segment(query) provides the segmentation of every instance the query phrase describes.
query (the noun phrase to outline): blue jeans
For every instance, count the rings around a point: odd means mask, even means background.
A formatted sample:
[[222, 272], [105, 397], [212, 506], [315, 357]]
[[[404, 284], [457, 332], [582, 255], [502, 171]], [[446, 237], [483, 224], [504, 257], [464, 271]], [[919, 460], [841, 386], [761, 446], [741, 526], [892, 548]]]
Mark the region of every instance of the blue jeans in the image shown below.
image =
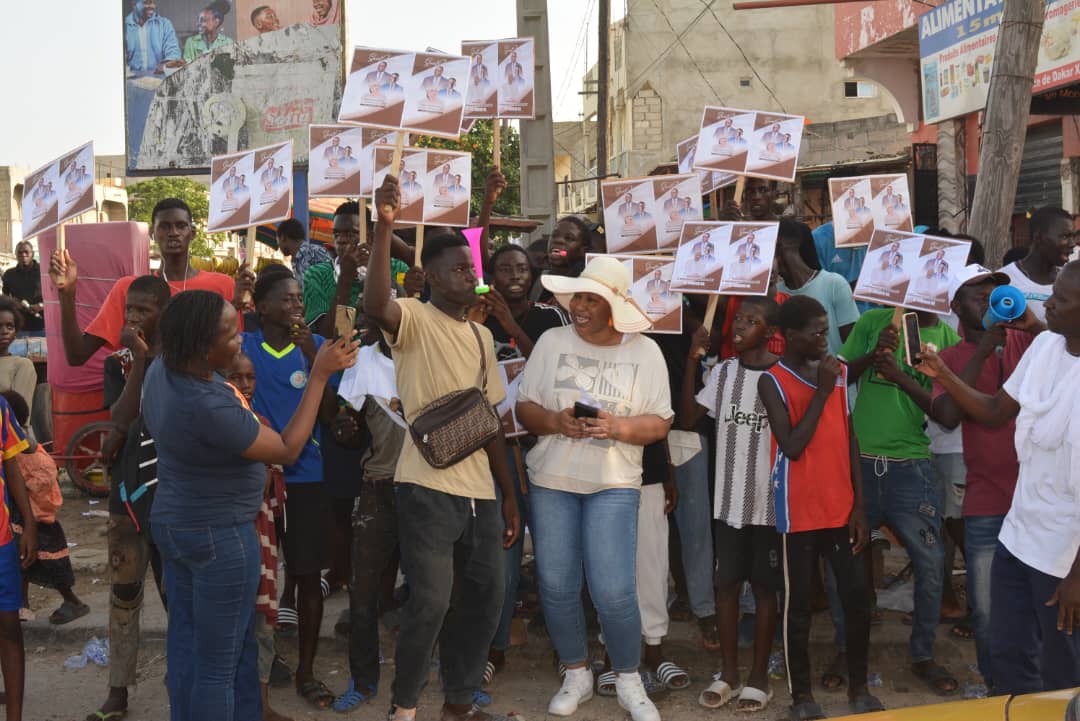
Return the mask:
[[171, 721], [193, 721], [212, 718], [224, 721], [244, 721], [261, 718], [262, 712], [257, 665], [257, 645], [255, 637], [255, 602], [260, 572], [259, 542], [253, 523], [229, 527], [201, 527], [155, 523], [150, 529], [163, 558], [166, 593], [169, 600], [169, 619], [167, 636], [168, 688]]
[[713, 546], [711, 531], [712, 518], [708, 479], [708, 440], [702, 435], [702, 450], [687, 462], [675, 468], [675, 476], [679, 494], [679, 501], [673, 514], [678, 530], [690, 609], [698, 619], [715, 615], [714, 567]]
[[910, 652], [913, 663], [933, 659], [936, 629], [940, 621], [940, 607], [943, 590], [944, 554], [941, 532], [942, 487], [932, 472], [929, 459], [900, 460], [864, 459], [861, 464], [868, 528], [873, 529], [887, 523], [897, 535], [912, 562], [915, 577], [914, 606]]
[[990, 633], [991, 643], [991, 667], [995, 682], [994, 692], [1005, 695], [1036, 693], [1080, 686], [1080, 633], [1069, 636], [1057, 629], [1058, 607], [1046, 607], [1046, 602], [1052, 597], [1061, 580], [1032, 568], [1017, 558], [999, 543], [992, 564], [992, 607]]
[[541, 601], [549, 634], [561, 661], [567, 665], [579, 664], [587, 660], [586, 627], [581, 597], [584, 578], [588, 579], [589, 590], [600, 619], [601, 627], [614, 672], [633, 672], [640, 664], [641, 622], [636, 591], [636, 549], [639, 490], [628, 488], [610, 489], [591, 494], [577, 494], [530, 485], [533, 528]]
[[[503, 651], [510, 647], [510, 629], [516, 605], [523, 552], [525, 527], [529, 522], [529, 496], [521, 492], [521, 479], [515, 458], [513, 448], [508, 448], [508, 462], [522, 520], [522, 530], [521, 535], [515, 544], [505, 551], [504, 570], [505, 593], [503, 602], [501, 618], [491, 645], [494, 650]], [[496, 495], [500, 508], [503, 496], [500, 485], [496, 483]]]
[[988, 688], [994, 688], [990, 650], [991, 592], [991, 569], [1004, 516], [968, 516], [964, 518], [965, 528], [965, 556], [968, 604], [972, 610], [978, 666]]

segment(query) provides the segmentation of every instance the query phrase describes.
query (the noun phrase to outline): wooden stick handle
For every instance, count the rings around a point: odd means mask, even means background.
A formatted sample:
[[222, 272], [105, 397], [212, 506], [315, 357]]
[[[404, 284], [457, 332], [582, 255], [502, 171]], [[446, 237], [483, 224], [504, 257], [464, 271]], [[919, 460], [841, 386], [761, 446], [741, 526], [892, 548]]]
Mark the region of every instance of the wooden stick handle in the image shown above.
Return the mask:
[[61, 224], [56, 227], [57, 249], [62, 252], [66, 250], [65, 225]]
[[[403, 130], [398, 130], [396, 136], [395, 144], [389, 173], [397, 178], [400, 173], [400, 166], [403, 153], [405, 133]], [[388, 205], [384, 207], [384, 212], [389, 215], [394, 209]]]
[[[424, 240], [424, 225], [416, 225], [416, 232], [415, 255], [415, 263], [416, 267], [422, 268], [422, 256]], [[415, 294], [414, 297], [420, 297], [420, 294]]]
[[501, 120], [498, 118], [493, 118], [493, 158], [495, 170], [501, 171]]
[[360, 245], [367, 245], [367, 236], [368, 226], [366, 218], [366, 199], [361, 198], [359, 201], [360, 213], [359, 241]]
[[[711, 333], [717, 310], [720, 297], [719, 295], [711, 295], [708, 300], [706, 311], [703, 323], [704, 328]], [[695, 353], [696, 357], [703, 357], [708, 354], [708, 348], [696, 348]]]
[[741, 208], [742, 204], [742, 199], [745, 191], [746, 177], [739, 175], [736, 181], [735, 188], [735, 201]]

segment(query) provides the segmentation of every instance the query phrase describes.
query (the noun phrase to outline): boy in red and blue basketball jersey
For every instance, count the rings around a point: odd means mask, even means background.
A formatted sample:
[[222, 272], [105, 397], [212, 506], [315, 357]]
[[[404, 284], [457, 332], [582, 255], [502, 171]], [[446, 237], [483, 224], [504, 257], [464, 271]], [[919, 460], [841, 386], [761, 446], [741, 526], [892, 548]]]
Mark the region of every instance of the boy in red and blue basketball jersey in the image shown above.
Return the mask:
[[[24, 431], [14, 419], [14, 415], [7, 401], [0, 397], [0, 454], [3, 460], [0, 482], [3, 491], [0, 506], [0, 664], [6, 696], [6, 721], [21, 721], [24, 687], [24, 653], [22, 632], [18, 613], [23, 601], [21, 569], [33, 565], [37, 555], [37, 532], [23, 477], [14, 459], [29, 446]], [[26, 521], [23, 534], [17, 543], [11, 529], [9, 505], [12, 500]]]
[[828, 352], [829, 318], [822, 304], [808, 296], [794, 296], [782, 304], [777, 321], [786, 341], [782, 358], [759, 378], [758, 391], [768, 416], [775, 462], [773, 476], [777, 530], [782, 533], [783, 567], [786, 594], [783, 628], [793, 718], [825, 718], [812, 695], [808, 645], [812, 606], [812, 576], [821, 556], [829, 561], [835, 573], [846, 620], [850, 708], [854, 714], [884, 709], [880, 701], [870, 694], [866, 683], [870, 619], [869, 592], [862, 553], [869, 538], [864, 515], [858, 445], [851, 427], [847, 393], [847, 368]]

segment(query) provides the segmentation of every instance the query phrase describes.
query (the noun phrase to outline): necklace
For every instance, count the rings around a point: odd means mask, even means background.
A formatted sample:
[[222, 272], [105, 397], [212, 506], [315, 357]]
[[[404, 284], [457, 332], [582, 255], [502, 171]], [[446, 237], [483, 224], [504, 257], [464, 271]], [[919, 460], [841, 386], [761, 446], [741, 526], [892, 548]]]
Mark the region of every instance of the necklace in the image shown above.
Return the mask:
[[[187, 291], [186, 290], [188, 278], [188, 273], [191, 268], [189, 260], [185, 268], [183, 282], [181, 292]], [[165, 270], [164, 264], [162, 264], [161, 271], [162, 278], [168, 283], [174, 282], [175, 281], [170, 281]]]

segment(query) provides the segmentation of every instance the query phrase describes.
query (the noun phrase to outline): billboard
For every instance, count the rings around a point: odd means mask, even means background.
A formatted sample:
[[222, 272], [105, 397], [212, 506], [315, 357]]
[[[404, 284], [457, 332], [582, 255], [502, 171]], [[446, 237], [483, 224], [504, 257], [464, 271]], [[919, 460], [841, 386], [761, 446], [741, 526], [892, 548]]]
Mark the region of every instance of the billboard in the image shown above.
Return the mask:
[[125, 89], [125, 119], [128, 174], [134, 175], [206, 173], [213, 157], [291, 141], [297, 153], [296, 165], [307, 166], [308, 125], [334, 122], [343, 86], [344, 0], [277, 0], [270, 6], [263, 0], [122, 0]]
[[[921, 79], [924, 120], [933, 123], [982, 110], [986, 104], [997, 40], [1004, 8], [1003, 0], [951, 0], [919, 17]], [[1080, 0], [1048, 0], [1032, 91], [1036, 96], [1080, 82]]]

